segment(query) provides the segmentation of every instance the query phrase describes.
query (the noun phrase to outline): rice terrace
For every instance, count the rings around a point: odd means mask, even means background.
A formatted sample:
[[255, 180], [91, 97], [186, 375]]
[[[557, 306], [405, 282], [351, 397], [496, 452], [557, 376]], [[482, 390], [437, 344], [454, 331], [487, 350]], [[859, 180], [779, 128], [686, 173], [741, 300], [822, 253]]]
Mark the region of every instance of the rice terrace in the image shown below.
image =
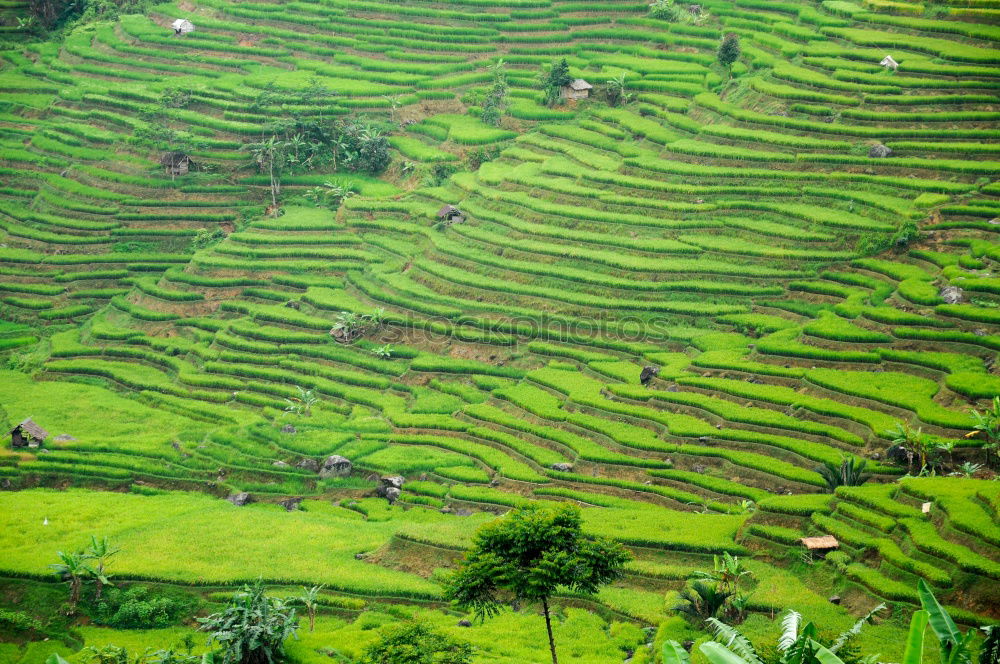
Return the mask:
[[1000, 664], [1000, 0], [0, 0], [0, 664]]

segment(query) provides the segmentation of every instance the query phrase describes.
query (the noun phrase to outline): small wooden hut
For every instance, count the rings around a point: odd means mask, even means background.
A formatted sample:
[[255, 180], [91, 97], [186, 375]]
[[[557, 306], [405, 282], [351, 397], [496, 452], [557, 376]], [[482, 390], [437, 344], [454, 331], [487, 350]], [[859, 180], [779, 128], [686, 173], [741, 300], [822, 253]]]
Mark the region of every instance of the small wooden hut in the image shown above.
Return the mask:
[[170, 151], [164, 153], [160, 159], [160, 164], [164, 167], [165, 173], [173, 177], [187, 174], [191, 166], [191, 160], [189, 156], [183, 152], [179, 151]]
[[10, 431], [12, 448], [25, 447], [37, 448], [50, 434], [38, 425], [29, 417], [17, 425]]
[[801, 542], [809, 552], [822, 556], [831, 551], [839, 549], [839, 543], [835, 537], [830, 535], [824, 535], [826, 536], [806, 537], [800, 539]]
[[888, 69], [895, 71], [898, 69], [898, 63], [893, 59], [891, 55], [886, 55], [880, 63], [880, 65]]
[[567, 100], [576, 100], [589, 98], [590, 90], [594, 87], [583, 79], [577, 78], [562, 88], [562, 96]]
[[449, 204], [444, 206], [438, 211], [436, 216], [441, 220], [450, 223], [459, 223], [465, 220], [465, 217], [461, 210], [455, 206]]

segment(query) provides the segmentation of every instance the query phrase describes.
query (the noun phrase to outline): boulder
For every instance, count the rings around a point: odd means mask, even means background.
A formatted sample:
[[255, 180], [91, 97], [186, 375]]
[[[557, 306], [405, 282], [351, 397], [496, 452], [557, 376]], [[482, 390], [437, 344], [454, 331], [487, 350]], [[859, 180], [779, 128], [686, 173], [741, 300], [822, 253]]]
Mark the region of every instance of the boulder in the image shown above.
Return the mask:
[[286, 425], [282, 427], [281, 432], [287, 434], [295, 434], [297, 431], [294, 426], [290, 424], [286, 424]]
[[962, 302], [964, 293], [962, 289], [956, 286], [948, 286], [940, 289], [939, 296], [948, 304], [957, 304]]
[[345, 477], [351, 473], [353, 466], [351, 460], [339, 455], [331, 455], [326, 458], [320, 467], [319, 472], [320, 477], [324, 478], [335, 477]]
[[308, 458], [304, 458], [296, 464], [296, 467], [301, 468], [315, 472], [318, 472], [320, 468], [320, 463], [316, 459]]
[[833, 595], [828, 598], [829, 602], [835, 605], [837, 605], [841, 604], [842, 598], [838, 595]]
[[460, 627], [465, 627], [467, 628], [472, 626], [472, 622], [466, 619], [461, 619], [463, 620], [458, 621], [457, 625]]
[[572, 464], [564, 463], [555, 463], [551, 465], [551, 469], [561, 472], [571, 472], [573, 468]]
[[645, 386], [656, 376], [661, 372], [658, 366], [648, 365], [644, 366], [640, 374], [640, 383]]
[[234, 494], [227, 497], [226, 500], [230, 502], [236, 506], [243, 506], [252, 502], [252, 498], [248, 492], [239, 492], [241, 493]]
[[[389, 499], [389, 492], [394, 490], [396, 499], [400, 494], [402, 485], [405, 483], [405, 478], [400, 476], [386, 476], [380, 478], [376, 493], [379, 497], [383, 497]], [[390, 499], [391, 504], [395, 499]]]
[[677, 384], [672, 384], [668, 386], [666, 391], [671, 392], [679, 392], [679, 388]]
[[303, 499], [302, 497], [291, 497], [284, 500], [278, 502], [284, 509], [289, 512], [296, 511], [299, 509], [299, 506]]
[[901, 445], [896, 445], [889, 447], [886, 451], [886, 458], [899, 465], [908, 465], [911, 463], [912, 457]]
[[399, 498], [401, 494], [401, 489], [394, 487], [388, 487], [385, 491], [385, 497], [390, 505], [394, 504]]
[[894, 153], [892, 149], [880, 143], [877, 143], [870, 148], [868, 155], [871, 158], [885, 158], [890, 156]]

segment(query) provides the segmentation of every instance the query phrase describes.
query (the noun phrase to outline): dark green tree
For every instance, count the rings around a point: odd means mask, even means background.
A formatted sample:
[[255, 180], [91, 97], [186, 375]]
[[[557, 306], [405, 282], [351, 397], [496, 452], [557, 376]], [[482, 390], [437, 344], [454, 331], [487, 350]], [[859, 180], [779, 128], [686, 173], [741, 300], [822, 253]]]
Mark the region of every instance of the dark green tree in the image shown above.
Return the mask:
[[458, 641], [433, 630], [420, 622], [392, 629], [384, 634], [379, 640], [366, 648], [359, 664], [470, 664], [473, 652], [472, 647], [467, 643]]
[[718, 49], [718, 61], [727, 68], [731, 67], [734, 62], [740, 57], [741, 51], [738, 34], [733, 33], [726, 33]]
[[295, 617], [295, 610], [284, 600], [266, 595], [261, 582], [243, 587], [241, 591], [235, 594], [226, 609], [199, 620], [202, 624], [201, 630], [210, 632], [209, 642], [222, 645], [222, 664], [273, 664], [282, 658], [284, 641], [299, 629]]
[[563, 505], [556, 507], [529, 506], [512, 511], [506, 517], [483, 526], [475, 534], [472, 547], [447, 585], [446, 596], [460, 607], [472, 610], [480, 620], [498, 614], [507, 601], [540, 602], [545, 619], [552, 662], [557, 664], [557, 654], [552, 630], [549, 599], [561, 588], [577, 594], [593, 594], [602, 586], [618, 578], [631, 555], [622, 545], [604, 538], [588, 536], [583, 533], [581, 511], [575, 506]]
[[569, 72], [569, 66], [567, 60], [564, 58], [558, 62], [553, 64], [547, 69], [542, 71], [541, 78], [542, 89], [544, 93], [544, 101], [547, 106], [552, 106], [559, 102], [562, 97], [562, 88], [572, 82], [573, 79]]

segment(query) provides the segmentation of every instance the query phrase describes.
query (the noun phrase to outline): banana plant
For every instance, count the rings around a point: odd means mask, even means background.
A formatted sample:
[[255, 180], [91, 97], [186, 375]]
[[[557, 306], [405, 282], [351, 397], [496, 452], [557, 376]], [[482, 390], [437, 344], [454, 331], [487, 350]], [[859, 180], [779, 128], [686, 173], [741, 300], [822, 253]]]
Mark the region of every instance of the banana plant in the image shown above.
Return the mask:
[[[789, 611], [782, 620], [782, 629], [777, 646], [780, 657], [779, 664], [844, 664], [836, 653], [872, 619], [875, 614], [885, 608], [885, 604], [880, 604], [857, 622], [848, 630], [839, 635], [830, 646], [825, 646], [818, 641], [818, 630], [812, 622], [802, 623], [802, 616], [794, 611]], [[747, 638], [735, 628], [710, 617], [706, 622], [713, 628], [715, 640], [703, 644], [698, 648], [711, 664], [763, 664], [764, 660]], [[690, 664], [689, 654], [675, 641], [667, 641], [662, 648], [662, 664]]]
[[918, 595], [923, 609], [914, 614], [911, 622], [903, 664], [922, 664], [924, 634], [928, 624], [938, 641], [941, 664], [972, 664], [972, 643], [976, 636], [974, 629], [962, 634], [952, 618], [936, 598], [926, 582], [921, 578], [918, 583]]

